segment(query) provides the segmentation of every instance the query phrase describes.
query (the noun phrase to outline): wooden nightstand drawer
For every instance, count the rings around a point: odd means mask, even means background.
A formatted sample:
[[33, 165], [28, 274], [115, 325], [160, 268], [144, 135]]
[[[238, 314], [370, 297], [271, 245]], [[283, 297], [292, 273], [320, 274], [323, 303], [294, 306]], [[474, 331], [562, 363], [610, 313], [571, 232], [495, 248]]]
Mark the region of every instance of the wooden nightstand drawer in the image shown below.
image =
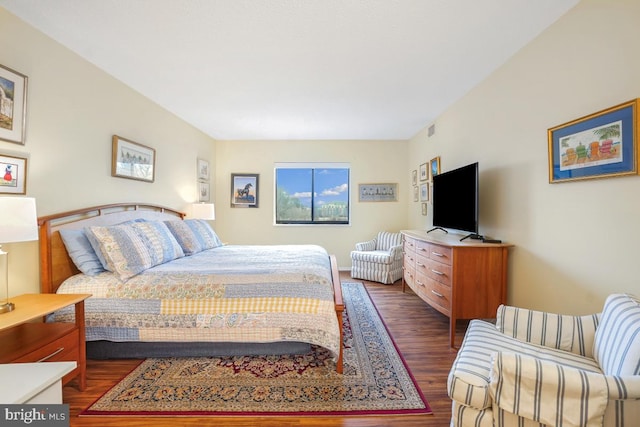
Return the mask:
[[26, 362], [64, 361], [77, 361], [79, 356], [78, 347], [78, 330], [74, 329], [72, 332], [57, 339], [48, 344], [26, 354], [14, 360], [15, 363]]

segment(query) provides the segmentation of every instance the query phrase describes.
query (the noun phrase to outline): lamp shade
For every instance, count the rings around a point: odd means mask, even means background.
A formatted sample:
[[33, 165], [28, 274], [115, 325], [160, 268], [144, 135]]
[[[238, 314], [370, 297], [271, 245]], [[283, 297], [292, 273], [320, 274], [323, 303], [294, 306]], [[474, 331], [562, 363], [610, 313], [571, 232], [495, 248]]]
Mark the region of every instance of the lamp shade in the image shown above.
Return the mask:
[[34, 198], [22, 197], [0, 197], [0, 243], [23, 242], [28, 241], [38, 240], [38, 232], [36, 206]]
[[211, 220], [215, 220], [215, 208], [213, 203], [194, 203], [191, 207], [191, 217], [197, 219]]

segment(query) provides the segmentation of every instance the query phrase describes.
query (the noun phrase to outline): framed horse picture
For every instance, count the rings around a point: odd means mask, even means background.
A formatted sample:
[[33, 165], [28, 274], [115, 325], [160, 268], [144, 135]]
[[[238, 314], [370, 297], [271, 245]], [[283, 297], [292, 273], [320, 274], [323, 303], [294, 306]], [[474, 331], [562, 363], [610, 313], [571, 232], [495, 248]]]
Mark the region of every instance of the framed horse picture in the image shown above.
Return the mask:
[[231, 208], [246, 207], [258, 208], [258, 200], [259, 174], [237, 173], [231, 173]]

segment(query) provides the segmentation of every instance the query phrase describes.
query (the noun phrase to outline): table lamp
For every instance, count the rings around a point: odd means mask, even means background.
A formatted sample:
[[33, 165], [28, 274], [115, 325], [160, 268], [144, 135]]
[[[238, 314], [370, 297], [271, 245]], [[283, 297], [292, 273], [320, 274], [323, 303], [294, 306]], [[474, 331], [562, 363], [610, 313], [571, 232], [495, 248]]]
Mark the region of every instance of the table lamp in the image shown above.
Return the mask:
[[[38, 240], [38, 231], [35, 199], [26, 197], [0, 197], [0, 244], [31, 241]], [[9, 301], [9, 292], [8, 269], [9, 268], [8, 255], [0, 245], [0, 256], [5, 256], [5, 275], [6, 295], [4, 300], [0, 305], [0, 314], [9, 312], [14, 310], [15, 305]]]
[[198, 219], [211, 220], [215, 220], [215, 208], [213, 203], [193, 203], [191, 206], [191, 218]]

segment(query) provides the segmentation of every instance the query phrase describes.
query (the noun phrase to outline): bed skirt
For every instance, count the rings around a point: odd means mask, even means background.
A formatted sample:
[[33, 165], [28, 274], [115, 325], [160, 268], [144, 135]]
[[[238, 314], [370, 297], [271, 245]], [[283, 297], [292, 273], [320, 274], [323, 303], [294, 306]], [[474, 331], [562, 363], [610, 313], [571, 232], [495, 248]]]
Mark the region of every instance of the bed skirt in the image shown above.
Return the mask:
[[86, 342], [87, 359], [139, 359], [153, 357], [208, 357], [254, 355], [306, 354], [312, 350], [310, 344], [302, 342], [249, 343], [193, 342], [115, 342], [101, 340], [103, 341], [90, 341]]

